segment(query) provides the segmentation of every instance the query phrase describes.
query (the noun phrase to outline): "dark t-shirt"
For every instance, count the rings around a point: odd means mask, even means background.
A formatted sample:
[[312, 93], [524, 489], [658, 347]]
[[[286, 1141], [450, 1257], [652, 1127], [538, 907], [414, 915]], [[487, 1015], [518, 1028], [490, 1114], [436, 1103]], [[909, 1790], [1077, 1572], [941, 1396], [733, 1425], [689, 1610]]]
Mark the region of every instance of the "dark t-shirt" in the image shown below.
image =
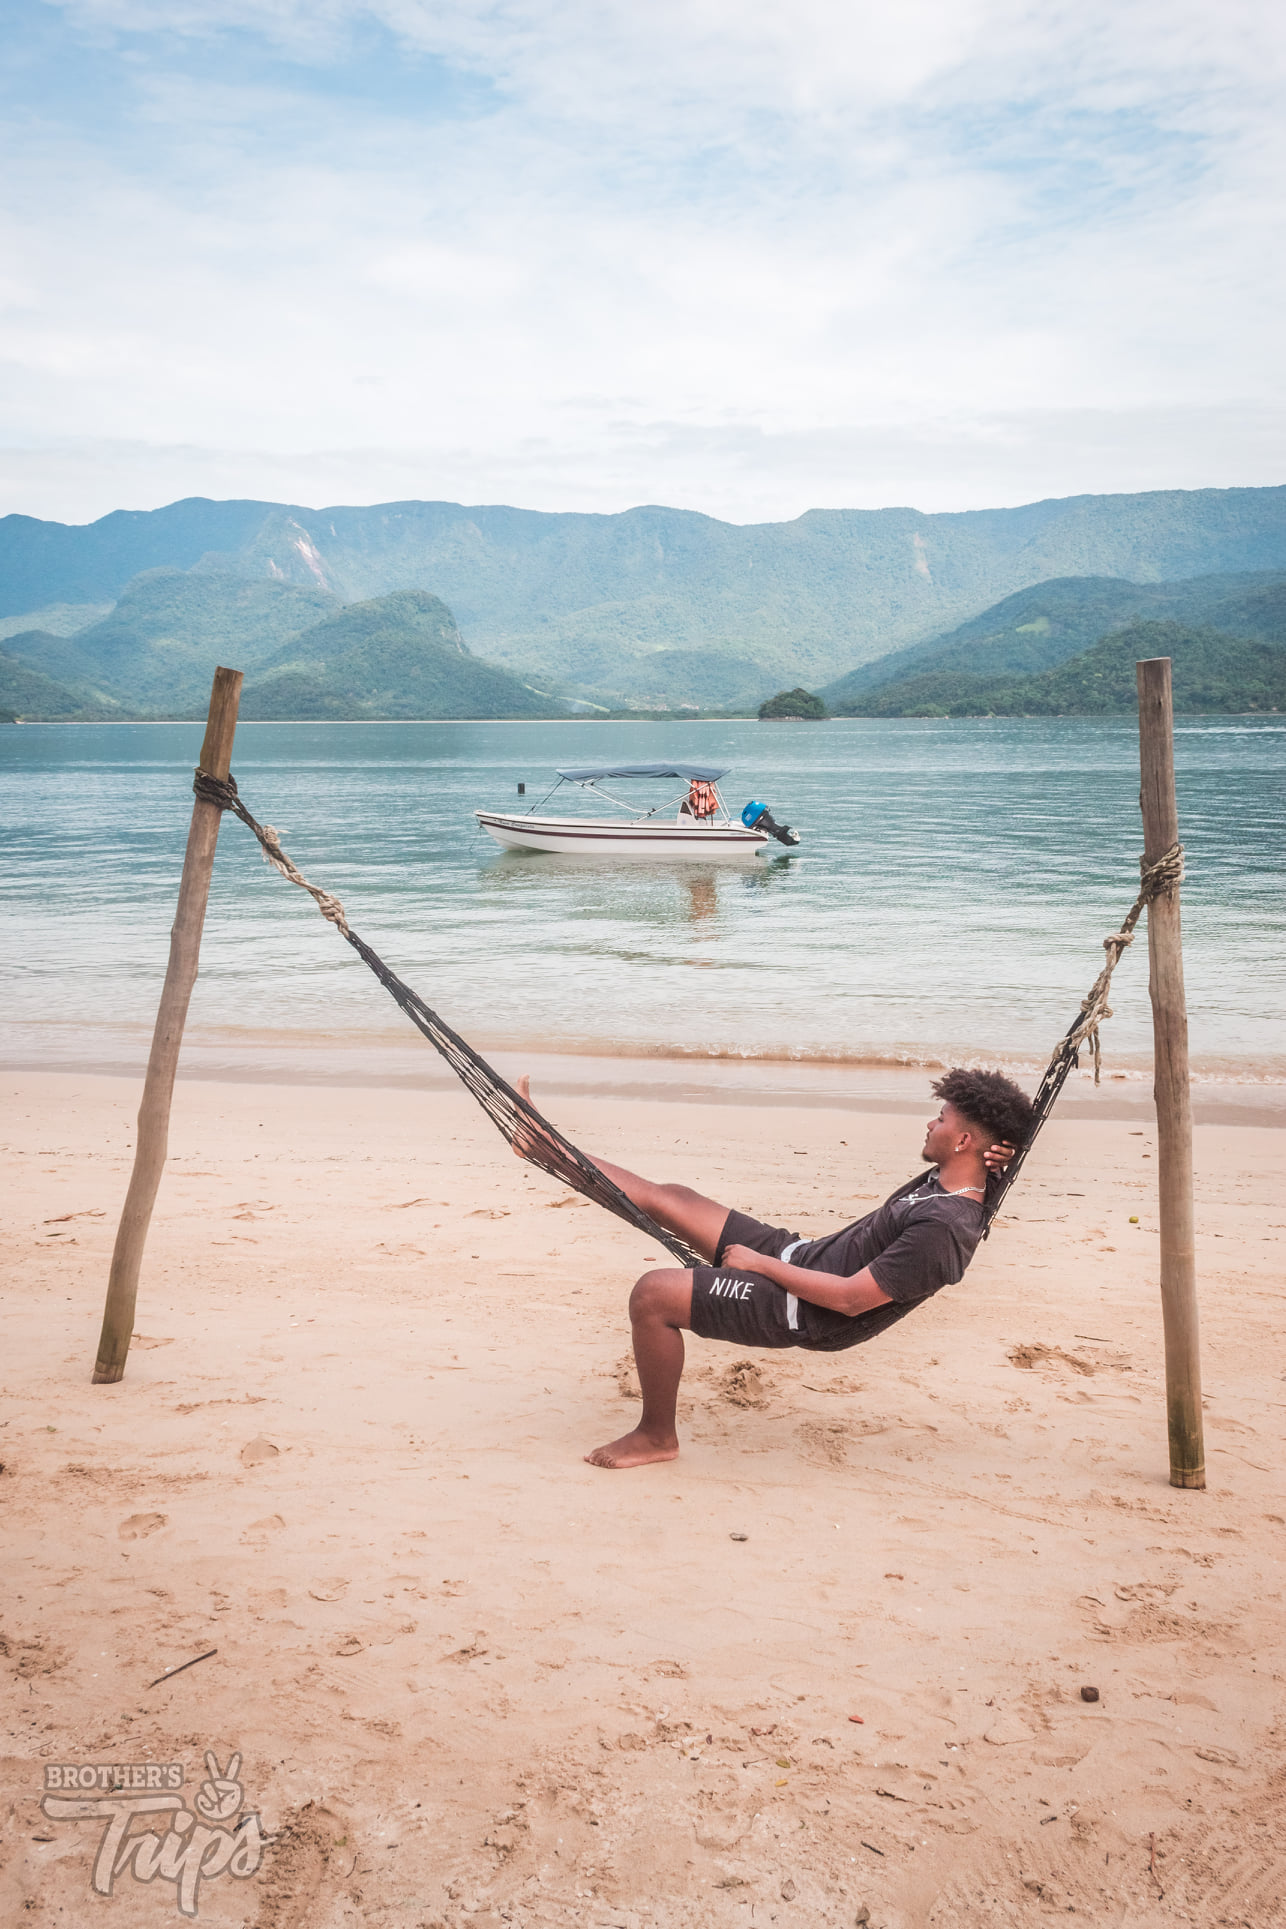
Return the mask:
[[766, 1226], [740, 1213], [730, 1213], [720, 1247], [738, 1243], [769, 1254], [797, 1267], [851, 1277], [866, 1267], [890, 1302], [853, 1317], [798, 1300], [798, 1322], [809, 1345], [820, 1350], [838, 1350], [876, 1336], [946, 1285], [960, 1281], [981, 1239], [984, 1221], [983, 1201], [972, 1193], [945, 1192], [934, 1169], [905, 1182], [874, 1211], [848, 1227], [817, 1240], [799, 1241], [792, 1233]]

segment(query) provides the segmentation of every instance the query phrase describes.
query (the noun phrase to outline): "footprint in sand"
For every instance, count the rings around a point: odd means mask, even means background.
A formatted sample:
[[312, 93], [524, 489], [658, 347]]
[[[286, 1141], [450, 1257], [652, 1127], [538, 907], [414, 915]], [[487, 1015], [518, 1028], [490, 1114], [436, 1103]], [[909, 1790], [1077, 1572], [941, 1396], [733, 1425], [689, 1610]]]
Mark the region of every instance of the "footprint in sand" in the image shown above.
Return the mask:
[[[416, 1632], [417, 1624], [412, 1618], [369, 1624], [358, 1630], [349, 1630], [342, 1634], [331, 1647], [331, 1653], [338, 1656], [353, 1656], [372, 1646], [388, 1646], [398, 1639]], [[485, 1648], [467, 1651], [470, 1656], [474, 1653], [486, 1653]], [[450, 1659], [460, 1658], [452, 1655]]]
[[696, 1841], [705, 1848], [726, 1854], [737, 1846], [750, 1830], [755, 1817], [731, 1791], [717, 1793], [709, 1789], [699, 1792], [693, 1824]]
[[490, 1649], [480, 1644], [486, 1635], [479, 1635], [476, 1639], [466, 1646], [453, 1651], [441, 1658], [446, 1661], [463, 1666], [488, 1654]]
[[240, 1456], [243, 1466], [252, 1467], [270, 1461], [279, 1456], [280, 1449], [264, 1436], [260, 1435], [250, 1440], [241, 1450]]
[[169, 1517], [162, 1513], [150, 1512], [131, 1515], [118, 1525], [118, 1536], [124, 1540], [136, 1540], [148, 1537], [167, 1525]]
[[343, 1597], [350, 1584], [348, 1577], [330, 1577], [317, 1580], [309, 1586], [308, 1593], [313, 1600], [326, 1603], [337, 1601]]
[[1070, 1369], [1080, 1375], [1093, 1376], [1096, 1369], [1092, 1362], [1079, 1356], [1069, 1354], [1059, 1347], [1052, 1347], [1042, 1343], [1031, 1343], [1011, 1347], [1006, 1354], [1011, 1364], [1021, 1369], [1032, 1369], [1037, 1367], [1058, 1371]]
[[[287, 1815], [272, 1841], [258, 1883], [258, 1908], [253, 1929], [308, 1929], [330, 1911], [324, 1904], [325, 1891], [337, 1885], [356, 1858], [348, 1847], [348, 1826], [328, 1808], [310, 1803]], [[338, 1862], [332, 1874], [332, 1861]]]
[[243, 1545], [262, 1550], [267, 1546], [269, 1536], [284, 1529], [286, 1524], [283, 1518], [277, 1513], [249, 1524], [240, 1537]]
[[248, 1595], [249, 1605], [259, 1618], [269, 1611], [285, 1608], [288, 1604], [288, 1597], [286, 1589], [281, 1587], [261, 1590], [251, 1589]]

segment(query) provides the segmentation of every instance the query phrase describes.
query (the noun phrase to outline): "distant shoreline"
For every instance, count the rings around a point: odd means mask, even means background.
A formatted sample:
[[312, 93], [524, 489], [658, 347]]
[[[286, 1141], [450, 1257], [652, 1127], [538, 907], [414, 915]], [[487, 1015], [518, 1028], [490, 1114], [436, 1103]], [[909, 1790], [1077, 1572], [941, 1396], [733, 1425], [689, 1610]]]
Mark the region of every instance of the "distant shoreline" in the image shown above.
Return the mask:
[[[586, 724], [650, 723], [669, 725], [813, 721], [866, 726], [1019, 723], [1103, 722], [1134, 718], [1134, 710], [1115, 711], [1034, 712], [1019, 714], [992, 713], [975, 715], [871, 716], [835, 714], [823, 719], [759, 719], [752, 714], [716, 712], [688, 713], [617, 712], [586, 715], [561, 714], [536, 717], [390, 717], [242, 719], [237, 730], [308, 726], [350, 728], [354, 726], [463, 723], [480, 723], [538, 727]], [[0, 719], [0, 728], [33, 729], [203, 726], [205, 715], [184, 717]], [[1286, 724], [1286, 710], [1247, 710], [1175, 711], [1176, 719], [1256, 719], [1271, 725], [1276, 719]]]

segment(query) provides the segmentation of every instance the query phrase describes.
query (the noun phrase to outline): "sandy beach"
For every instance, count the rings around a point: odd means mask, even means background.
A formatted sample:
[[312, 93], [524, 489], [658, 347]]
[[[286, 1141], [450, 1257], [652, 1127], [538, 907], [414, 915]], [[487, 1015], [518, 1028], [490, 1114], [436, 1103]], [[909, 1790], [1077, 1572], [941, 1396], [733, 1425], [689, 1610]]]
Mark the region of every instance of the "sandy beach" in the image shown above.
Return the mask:
[[[758, 1354], [690, 1340], [677, 1463], [613, 1475], [581, 1461], [632, 1417], [626, 1294], [657, 1248], [518, 1162], [458, 1089], [181, 1080], [125, 1382], [90, 1386], [110, 1248], [130, 1162], [137, 1080], [35, 1071], [5, 1075], [3, 1389], [5, 1922], [149, 1925], [177, 1920], [175, 1882], [122, 1873], [109, 1902], [90, 1888], [101, 1821], [53, 1819], [40, 1807], [50, 1765], [182, 1763], [187, 1790], [229, 1759], [268, 1839], [257, 1872], [202, 1881], [199, 1920], [265, 1929], [457, 1929], [462, 1923], [673, 1929], [757, 1925], [941, 1929], [1076, 1917], [1111, 1926], [1286, 1922], [1282, 1421], [1286, 1415], [1281, 1110], [1197, 1114], [1198, 1220], [1210, 1487], [1196, 1494], [1168, 1487], [1151, 1131], [1144, 1093], [1057, 1116], [969, 1275], [875, 1343], [843, 1355]], [[619, 1090], [535, 1089], [585, 1147], [810, 1234], [857, 1216], [917, 1168], [927, 1078], [868, 1108], [824, 1089], [704, 1103], [621, 1069]]]

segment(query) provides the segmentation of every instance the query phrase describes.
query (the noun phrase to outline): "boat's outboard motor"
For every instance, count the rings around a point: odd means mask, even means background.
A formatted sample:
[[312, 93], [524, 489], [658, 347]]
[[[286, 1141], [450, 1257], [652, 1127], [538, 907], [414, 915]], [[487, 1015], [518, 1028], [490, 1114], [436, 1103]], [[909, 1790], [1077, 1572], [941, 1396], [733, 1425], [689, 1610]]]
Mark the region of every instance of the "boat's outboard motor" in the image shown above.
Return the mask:
[[786, 825], [777, 823], [765, 805], [753, 800], [741, 811], [741, 821], [746, 828], [762, 830], [788, 846], [797, 846], [800, 841], [799, 834]]

